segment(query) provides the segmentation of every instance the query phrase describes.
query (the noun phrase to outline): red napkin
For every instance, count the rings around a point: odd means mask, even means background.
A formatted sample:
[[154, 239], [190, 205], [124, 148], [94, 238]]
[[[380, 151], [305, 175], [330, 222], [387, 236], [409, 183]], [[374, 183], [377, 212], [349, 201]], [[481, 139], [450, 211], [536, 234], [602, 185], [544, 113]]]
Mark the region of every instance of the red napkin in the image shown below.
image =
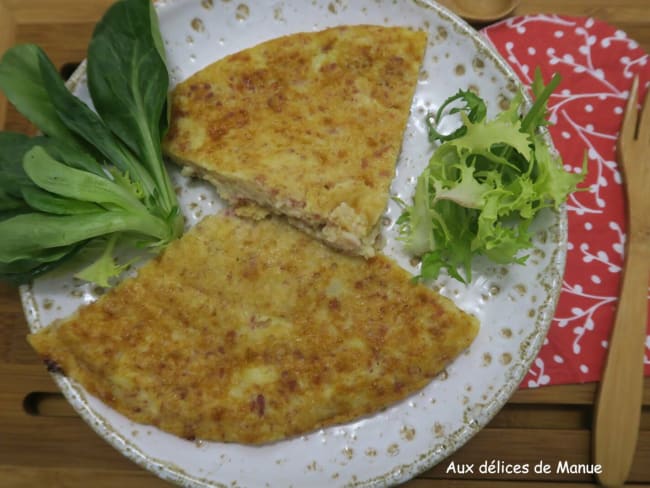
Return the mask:
[[[620, 168], [616, 160], [615, 147], [625, 105], [634, 74], [640, 75], [640, 91], [644, 92], [650, 82], [650, 59], [640, 46], [623, 32], [603, 22], [590, 18], [576, 18], [551, 15], [532, 15], [504, 20], [481, 31], [512, 67], [524, 84], [530, 86], [535, 68], [540, 67], [547, 83], [555, 72], [562, 74], [562, 82], [549, 102], [552, 125], [550, 133], [567, 169], [577, 171], [581, 166], [584, 153], [588, 154], [588, 175], [583, 185], [590, 190], [573, 194], [568, 201], [569, 241], [566, 270], [558, 306], [547, 339], [521, 386], [525, 387], [598, 381], [601, 375], [618, 299], [626, 231], [624, 193]], [[650, 376], [650, 336], [646, 337], [645, 374]], [[650, 159], [639, 163], [650, 164]]]

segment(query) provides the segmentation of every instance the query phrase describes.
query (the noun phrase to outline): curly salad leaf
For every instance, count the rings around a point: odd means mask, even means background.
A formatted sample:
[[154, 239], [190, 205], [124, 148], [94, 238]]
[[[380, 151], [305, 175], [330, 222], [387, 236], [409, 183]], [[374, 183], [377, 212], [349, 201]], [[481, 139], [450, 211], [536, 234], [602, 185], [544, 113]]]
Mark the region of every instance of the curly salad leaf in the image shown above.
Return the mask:
[[[412, 205], [405, 205], [399, 220], [400, 236], [408, 252], [421, 258], [420, 279], [436, 279], [442, 270], [461, 282], [471, 282], [471, 265], [475, 256], [484, 255], [497, 264], [525, 263], [527, 255], [521, 253], [532, 246], [530, 224], [541, 209], [549, 207], [558, 208], [583, 179], [586, 173], [586, 156], [580, 174], [565, 172], [560, 158], [552, 153], [541, 129], [548, 125], [547, 101], [561, 80], [557, 73], [546, 86], [543, 82], [541, 72], [537, 69], [532, 87], [534, 103], [526, 113], [522, 114], [524, 99], [522, 92], [516, 95], [507, 109], [488, 121], [486, 103], [474, 93], [461, 90], [446, 100], [434, 116], [427, 116], [430, 142], [439, 144], [427, 166], [418, 178]], [[443, 117], [454, 114], [460, 117], [461, 125], [449, 134], [440, 134], [437, 129]]]
[[183, 220], [175, 193], [163, 162], [161, 140], [169, 124], [168, 86], [169, 77], [156, 14], [151, 0], [119, 0], [107, 11], [95, 28], [88, 51], [87, 70], [93, 109], [71, 93], [42, 49], [32, 44], [18, 45], [8, 50], [0, 62], [0, 88], [15, 107], [40, 130], [42, 135], [35, 137], [0, 131], [0, 242], [0, 279], [20, 284], [56, 267], [89, 248], [101, 248], [99, 260], [79, 273], [79, 277], [105, 286], [125, 268], [114, 261], [113, 252], [118, 241], [157, 251], [183, 232]]

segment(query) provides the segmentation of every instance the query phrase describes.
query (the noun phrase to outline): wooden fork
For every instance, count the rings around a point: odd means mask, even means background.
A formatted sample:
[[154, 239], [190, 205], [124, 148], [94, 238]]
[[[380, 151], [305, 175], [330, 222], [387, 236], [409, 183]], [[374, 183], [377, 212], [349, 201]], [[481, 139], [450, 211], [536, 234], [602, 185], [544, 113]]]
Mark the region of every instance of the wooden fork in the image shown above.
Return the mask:
[[602, 472], [599, 476], [600, 483], [605, 486], [622, 486], [628, 477], [634, 457], [639, 432], [642, 403], [644, 359], [648, 305], [648, 284], [650, 276], [650, 93], [646, 94], [645, 102], [640, 114], [637, 107], [638, 76], [633, 82], [626, 108], [617, 146], [618, 160], [622, 166], [626, 190], [627, 216], [627, 237], [621, 288], [614, 326], [609, 343], [609, 350], [605, 368], [596, 400], [593, 439], [594, 463], [602, 465]]

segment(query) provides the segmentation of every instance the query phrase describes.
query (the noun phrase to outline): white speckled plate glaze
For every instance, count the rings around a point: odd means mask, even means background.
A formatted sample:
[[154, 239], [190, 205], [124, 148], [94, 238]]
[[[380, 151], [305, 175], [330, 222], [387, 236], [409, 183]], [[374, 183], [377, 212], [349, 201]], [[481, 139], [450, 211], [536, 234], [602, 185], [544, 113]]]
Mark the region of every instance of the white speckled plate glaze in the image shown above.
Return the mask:
[[[136, 424], [113, 411], [74, 382], [55, 374], [59, 387], [80, 415], [103, 437], [126, 456], [165, 479], [188, 487], [283, 487], [386, 486], [403, 482], [452, 454], [485, 425], [504, 404], [517, 387], [544, 340], [556, 304], [564, 267], [567, 227], [565, 212], [541, 214], [534, 223], [535, 247], [526, 266], [496, 266], [481, 260], [474, 265], [474, 279], [468, 287], [443, 277], [432, 286], [480, 319], [481, 331], [472, 346], [423, 390], [374, 416], [262, 447], [183, 440], [148, 426]], [[221, 57], [269, 39], [294, 32], [316, 30], [339, 24], [372, 24], [409, 26], [429, 32], [428, 46], [392, 190], [393, 195], [409, 201], [416, 179], [431, 153], [423, 122], [425, 114], [459, 89], [475, 88], [489, 104], [491, 116], [504, 106], [520, 84], [505, 62], [469, 27], [442, 7], [424, 0], [231, 0], [162, 0], [157, 4], [173, 85]], [[96, 299], [103, 291], [72, 278], [76, 270], [69, 267], [45, 276], [20, 290], [31, 330], [36, 330]], [[189, 226], [224, 206], [208, 185], [184, 179], [171, 167]], [[396, 239], [398, 207], [391, 202], [384, 219], [385, 252], [411, 271], [416, 272]], [[88, 101], [83, 65], [72, 78], [71, 89]]]

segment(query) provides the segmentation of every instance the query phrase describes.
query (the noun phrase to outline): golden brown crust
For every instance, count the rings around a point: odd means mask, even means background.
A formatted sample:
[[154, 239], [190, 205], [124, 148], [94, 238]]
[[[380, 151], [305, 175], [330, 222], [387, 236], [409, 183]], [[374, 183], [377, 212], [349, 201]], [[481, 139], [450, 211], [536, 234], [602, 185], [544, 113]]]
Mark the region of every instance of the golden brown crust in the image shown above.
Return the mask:
[[209, 217], [140, 270], [138, 277], [126, 280], [96, 302], [79, 310], [73, 317], [29, 336], [29, 341], [51, 367], [59, 368], [109, 405], [130, 418], [186, 438], [258, 444], [278, 440], [373, 413], [424, 387], [443, 367], [471, 343], [477, 331], [477, 321], [428, 288], [411, 282], [410, 275], [388, 258], [380, 255], [370, 259], [342, 255], [274, 218], [256, 221], [225, 215]]
[[172, 125], [164, 143], [165, 152], [174, 160], [195, 170], [197, 174], [213, 183], [224, 198], [232, 203], [255, 202], [277, 213], [288, 215], [312, 228], [313, 234], [340, 249], [368, 256], [373, 254], [374, 229], [387, 204], [389, 186], [393, 177], [426, 43], [426, 34], [404, 28], [363, 25], [337, 27], [318, 32], [295, 34], [272, 40], [229, 56], [203, 69], [176, 87], [172, 97]]

